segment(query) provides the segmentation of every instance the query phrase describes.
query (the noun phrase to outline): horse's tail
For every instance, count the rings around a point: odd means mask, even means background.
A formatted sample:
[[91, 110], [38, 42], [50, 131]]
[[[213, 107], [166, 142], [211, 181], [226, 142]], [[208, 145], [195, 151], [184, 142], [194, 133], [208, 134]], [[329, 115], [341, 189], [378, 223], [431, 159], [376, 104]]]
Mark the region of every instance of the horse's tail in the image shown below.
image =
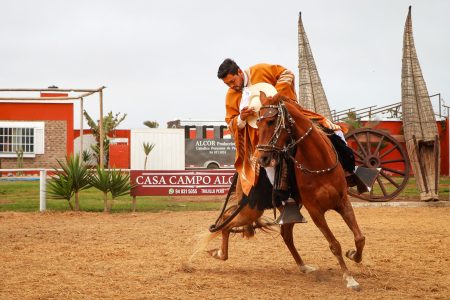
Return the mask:
[[265, 233], [275, 232], [279, 232], [277, 230], [272, 227], [277, 224], [276, 223], [265, 217], [261, 217], [256, 220], [253, 224], [246, 225], [241, 228], [243, 237], [248, 238], [252, 238], [256, 233], [256, 229], [258, 229]]
[[242, 233], [243, 237], [248, 239], [253, 237], [255, 234], [256, 233], [253, 224], [248, 224], [250, 225], [244, 225], [242, 228]]
[[198, 235], [198, 238], [196, 243], [192, 254], [189, 259], [189, 261], [193, 261], [192, 260], [196, 254], [200, 251], [205, 250], [210, 241], [212, 240], [221, 234], [221, 231], [219, 231], [212, 233], [208, 232], [204, 232]]

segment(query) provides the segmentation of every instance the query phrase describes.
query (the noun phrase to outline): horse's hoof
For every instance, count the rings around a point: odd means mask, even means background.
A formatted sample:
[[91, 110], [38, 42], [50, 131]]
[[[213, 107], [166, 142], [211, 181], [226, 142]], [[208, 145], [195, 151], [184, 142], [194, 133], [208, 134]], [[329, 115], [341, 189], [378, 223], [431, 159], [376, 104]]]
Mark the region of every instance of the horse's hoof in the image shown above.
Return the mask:
[[351, 260], [355, 261], [356, 263], [360, 263], [362, 261], [362, 257], [356, 257], [357, 251], [355, 250], [348, 250], [346, 253], [346, 257], [350, 259]]
[[361, 288], [358, 282], [351, 276], [348, 276], [345, 278], [347, 282], [347, 288], [351, 289], [355, 291], [360, 291], [361, 289]]
[[354, 260], [354, 255], [355, 257], [356, 251], [354, 250], [348, 250], [346, 253], [346, 257], [352, 260]]
[[221, 249], [219, 249], [215, 248], [217, 249], [207, 250], [207, 251], [211, 256], [217, 259], [224, 260], [223, 257]]
[[317, 270], [318, 269], [314, 267], [309, 265], [301, 265], [303, 266], [299, 266], [300, 271], [305, 274], [307, 274], [313, 272]]

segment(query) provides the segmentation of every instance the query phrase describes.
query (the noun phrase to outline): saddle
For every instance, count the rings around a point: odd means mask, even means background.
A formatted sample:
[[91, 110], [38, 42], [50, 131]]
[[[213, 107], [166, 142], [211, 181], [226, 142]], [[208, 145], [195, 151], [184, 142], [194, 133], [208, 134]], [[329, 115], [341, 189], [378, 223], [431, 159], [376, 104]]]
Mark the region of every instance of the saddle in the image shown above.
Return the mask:
[[[365, 168], [367, 167], [356, 166], [354, 153], [352, 149], [337, 135], [332, 130], [319, 126], [323, 130], [330, 140], [337, 153], [339, 161], [345, 172], [347, 184], [350, 187], [356, 187], [359, 194], [370, 191], [379, 173], [379, 169]], [[288, 174], [295, 174], [294, 169], [294, 165], [291, 160], [287, 158], [283, 158], [277, 169], [275, 176], [274, 190], [281, 195], [288, 193], [295, 199], [297, 203], [301, 203], [300, 197], [295, 180], [295, 176], [288, 176]], [[291, 151], [290, 155], [294, 156], [297, 147], [295, 147], [289, 150]]]
[[345, 171], [347, 184], [350, 187], [356, 187], [359, 194], [370, 191], [379, 173], [379, 169], [375, 169], [358, 166], [355, 165], [355, 157], [352, 149], [337, 135], [332, 131], [328, 129], [324, 129], [325, 132], [330, 140], [338, 155], [340, 163]]

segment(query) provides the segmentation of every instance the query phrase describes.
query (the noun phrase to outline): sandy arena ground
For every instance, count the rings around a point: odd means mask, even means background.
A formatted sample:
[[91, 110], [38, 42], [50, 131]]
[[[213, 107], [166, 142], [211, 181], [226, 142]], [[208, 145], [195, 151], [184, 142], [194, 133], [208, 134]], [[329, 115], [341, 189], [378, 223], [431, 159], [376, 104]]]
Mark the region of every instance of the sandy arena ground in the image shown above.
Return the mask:
[[[0, 299], [412, 299], [450, 299], [450, 207], [438, 208], [414, 208], [372, 207], [355, 209], [361, 227], [367, 238], [363, 262], [360, 266], [346, 260], [357, 281], [361, 284], [362, 290], [357, 292], [346, 289], [339, 267], [326, 242], [312, 222], [296, 225], [295, 230], [296, 244], [306, 263], [318, 266], [318, 271], [305, 275], [300, 273], [279, 235], [258, 233], [255, 238], [247, 240], [238, 235], [231, 239], [229, 260], [224, 262], [213, 259], [205, 252], [199, 253], [189, 265], [187, 261], [201, 232], [205, 231], [217, 216], [218, 212], [181, 212], [118, 214], [86, 213], [0, 213]], [[331, 211], [328, 215], [330, 226], [340, 241], [344, 251], [353, 247], [353, 237], [340, 217]], [[210, 243], [210, 249], [218, 246], [220, 238]]]

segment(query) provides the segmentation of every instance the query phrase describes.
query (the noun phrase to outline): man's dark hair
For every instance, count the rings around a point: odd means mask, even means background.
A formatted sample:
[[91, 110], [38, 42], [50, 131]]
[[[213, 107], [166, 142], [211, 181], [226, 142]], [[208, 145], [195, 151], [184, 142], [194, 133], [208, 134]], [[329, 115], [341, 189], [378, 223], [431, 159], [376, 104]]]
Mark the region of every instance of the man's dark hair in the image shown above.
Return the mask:
[[226, 58], [219, 67], [217, 76], [218, 76], [219, 79], [223, 79], [229, 74], [233, 75], [237, 75], [240, 68], [239, 67], [236, 63], [236, 62], [229, 58]]

